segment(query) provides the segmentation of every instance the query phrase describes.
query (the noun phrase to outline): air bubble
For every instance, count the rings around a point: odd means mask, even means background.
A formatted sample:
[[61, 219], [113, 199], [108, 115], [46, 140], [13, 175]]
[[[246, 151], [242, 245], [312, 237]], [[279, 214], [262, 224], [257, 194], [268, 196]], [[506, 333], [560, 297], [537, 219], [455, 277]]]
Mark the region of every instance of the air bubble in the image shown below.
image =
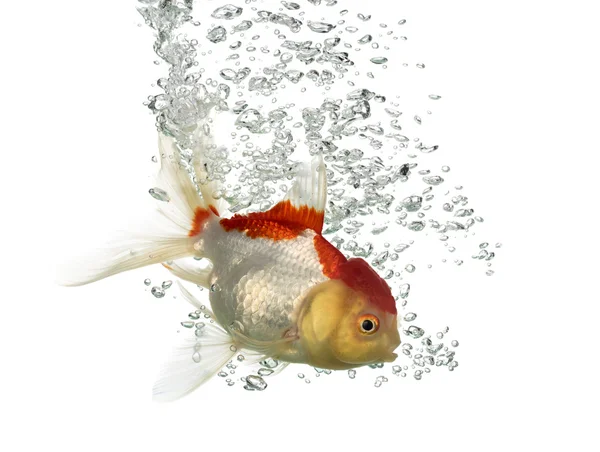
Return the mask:
[[159, 298], [163, 298], [165, 295], [165, 291], [161, 288], [157, 286], [155, 286], [151, 289], [151, 293], [154, 297]]
[[243, 387], [248, 390], [256, 390], [261, 391], [266, 389], [268, 385], [267, 384], [262, 377], [261, 377], [257, 375], [248, 375], [245, 379], [247, 384]]
[[159, 188], [156, 187], [154, 188], [149, 189], [149, 194], [155, 199], [159, 200], [160, 201], [167, 202], [171, 201], [167, 193], [163, 190]]

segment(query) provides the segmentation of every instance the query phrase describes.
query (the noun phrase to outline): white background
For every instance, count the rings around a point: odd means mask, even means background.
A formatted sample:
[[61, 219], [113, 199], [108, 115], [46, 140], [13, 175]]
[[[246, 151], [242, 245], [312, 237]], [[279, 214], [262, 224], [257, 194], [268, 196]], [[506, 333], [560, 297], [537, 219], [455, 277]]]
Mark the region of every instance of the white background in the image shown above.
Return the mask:
[[[163, 405], [151, 403], [150, 391], [156, 371], [176, 338], [175, 326], [189, 310], [181, 300], [156, 300], [140, 287], [145, 276], [156, 282], [168, 277], [161, 269], [145, 269], [74, 290], [54, 286], [54, 264], [62, 258], [66, 244], [96, 241], [127, 222], [132, 211], [143, 212], [150, 202], [147, 192], [155, 141], [153, 121], [142, 104], [155, 78], [151, 32], [140, 23], [133, 1], [63, 2], [9, 2], [2, 12], [2, 119], [4, 142], [1, 152], [3, 285], [0, 322], [2, 399], [0, 405], [2, 450], [120, 451], [125, 450], [376, 450], [598, 450], [598, 309], [597, 181], [599, 83], [597, 14], [592, 1], [370, 1], [361, 11], [409, 21], [406, 32], [422, 57], [445, 103], [437, 110], [439, 141], [448, 150], [449, 162], [474, 201], [485, 208], [486, 224], [504, 246], [493, 278], [466, 273], [422, 291], [460, 340], [460, 366], [455, 373], [440, 372], [418, 383], [409, 377], [373, 389], [373, 376], [352, 383], [346, 378], [302, 384], [290, 368], [261, 393], [250, 393], [214, 381], [178, 403]], [[207, 2], [212, 9], [224, 2]]]

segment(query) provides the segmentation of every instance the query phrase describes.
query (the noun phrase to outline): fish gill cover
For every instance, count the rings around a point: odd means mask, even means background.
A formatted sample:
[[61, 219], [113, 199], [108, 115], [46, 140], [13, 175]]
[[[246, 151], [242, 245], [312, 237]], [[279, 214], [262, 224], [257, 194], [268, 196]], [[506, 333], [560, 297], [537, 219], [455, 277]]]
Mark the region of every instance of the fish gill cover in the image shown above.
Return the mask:
[[[301, 161], [321, 153], [327, 166], [328, 198], [323, 235], [348, 257], [361, 257], [368, 261], [390, 285], [398, 306], [402, 343], [396, 363], [369, 365], [378, 371], [373, 383], [377, 388], [391, 378], [411, 376], [418, 381], [437, 368], [453, 372], [458, 366], [457, 353], [458, 341], [451, 336], [447, 325], [428, 332], [420, 323], [444, 325], [441, 319], [421, 319], [411, 305], [411, 281], [416, 273], [433, 268], [430, 257], [420, 258], [420, 247], [434, 247], [435, 262], [462, 267], [466, 259], [474, 263], [465, 270], [494, 275], [493, 264], [502, 244], [473, 239], [483, 220], [460, 185], [450, 182], [450, 167], [442, 161], [450, 150], [439, 147], [431, 130], [424, 127], [442, 97], [437, 91], [417, 98], [416, 102], [404, 101], [414, 87], [399, 82], [392, 87], [382, 81], [392, 70], [398, 80], [427, 70], [421, 61], [403, 62], [409, 40], [404, 31], [407, 18], [371, 17], [365, 5], [351, 11], [335, 0], [304, 0], [299, 3], [270, 0], [246, 0], [235, 4], [164, 0], [139, 0], [138, 11], [155, 34], [154, 50], [165, 71], [145, 105], [154, 113], [158, 131], [175, 138], [182, 151], [182, 159], [192, 173], [193, 148], [204, 135], [214, 135], [216, 144], [205, 150], [208, 179], [223, 181], [222, 189], [213, 195], [228, 201], [230, 214], [267, 210], [286, 193]], [[276, 373], [283, 365], [272, 358], [262, 361], [253, 373], [237, 380], [247, 390], [263, 390], [268, 386], [264, 378]], [[209, 317], [196, 309], [180, 325], [199, 336]], [[240, 353], [217, 374], [230, 386], [236, 385], [235, 370], [246, 358]], [[163, 298], [172, 281], [150, 288], [154, 297]], [[155, 187], [149, 193], [156, 199], [168, 202], [168, 194]], [[332, 373], [326, 369], [316, 369], [316, 377]], [[310, 383], [308, 375], [298, 373], [299, 380]], [[351, 369], [347, 377], [354, 379], [358, 371]], [[433, 273], [428, 280], [435, 284]]]

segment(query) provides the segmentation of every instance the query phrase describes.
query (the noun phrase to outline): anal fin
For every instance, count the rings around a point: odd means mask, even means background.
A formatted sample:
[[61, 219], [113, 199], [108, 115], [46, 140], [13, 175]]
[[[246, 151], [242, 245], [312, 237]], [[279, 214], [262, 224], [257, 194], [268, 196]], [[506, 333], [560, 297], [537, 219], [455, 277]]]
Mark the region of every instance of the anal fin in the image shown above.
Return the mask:
[[179, 283], [177, 283], [185, 299], [195, 307], [202, 310], [208, 317], [201, 328], [195, 328], [201, 332], [187, 337], [182, 345], [178, 347], [173, 351], [170, 359], [163, 367], [153, 388], [153, 400], [160, 402], [174, 401], [192, 392], [216, 374], [224, 366], [229, 362], [237, 350], [231, 335], [221, 327], [210, 310], [204, 306], [188, 291]]
[[231, 360], [236, 350], [233, 346], [232, 338], [228, 333], [215, 323], [206, 322], [200, 330], [202, 335], [199, 337], [194, 335], [185, 339], [183, 345], [174, 350], [170, 359], [163, 368], [153, 388], [153, 400], [160, 402], [166, 402], [178, 399], [193, 391], [211, 378], [224, 366]]

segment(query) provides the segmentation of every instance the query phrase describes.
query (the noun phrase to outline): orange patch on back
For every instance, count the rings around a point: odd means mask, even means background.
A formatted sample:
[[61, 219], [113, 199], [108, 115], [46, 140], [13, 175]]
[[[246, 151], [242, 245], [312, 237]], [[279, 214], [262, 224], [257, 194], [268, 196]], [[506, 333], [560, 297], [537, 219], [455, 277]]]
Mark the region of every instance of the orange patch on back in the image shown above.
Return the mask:
[[280, 222], [270, 220], [252, 219], [241, 215], [237, 215], [228, 219], [223, 219], [219, 222], [226, 231], [237, 230], [244, 233], [249, 237], [253, 239], [258, 238], [266, 238], [274, 240], [289, 240], [297, 237], [305, 228], [297, 226], [281, 224]]
[[278, 221], [287, 224], [293, 224], [303, 226], [304, 229], [311, 229], [320, 234], [322, 230], [324, 218], [324, 211], [318, 211], [313, 207], [309, 207], [305, 205], [298, 207], [294, 206], [290, 200], [282, 201], [277, 204], [267, 212], [255, 213], [247, 215], [254, 218], [263, 217], [265, 219]]
[[192, 226], [188, 234], [189, 238], [197, 235], [201, 232], [202, 227], [209, 217], [212, 209], [210, 210], [199, 207], [195, 209], [194, 219], [192, 223]]
[[275, 240], [288, 240], [297, 237], [300, 233], [306, 229], [311, 229], [318, 233], [321, 233], [324, 216], [324, 212], [315, 210], [315, 208], [306, 206], [297, 207], [292, 205], [291, 201], [282, 201], [266, 212], [258, 212], [241, 215], [237, 214], [228, 219], [223, 219], [219, 222], [226, 231], [237, 230], [241, 232], [245, 232], [248, 237], [253, 238], [267, 238]]
[[219, 216], [219, 213], [217, 209], [213, 205], [209, 205], [210, 210], [217, 216]]

